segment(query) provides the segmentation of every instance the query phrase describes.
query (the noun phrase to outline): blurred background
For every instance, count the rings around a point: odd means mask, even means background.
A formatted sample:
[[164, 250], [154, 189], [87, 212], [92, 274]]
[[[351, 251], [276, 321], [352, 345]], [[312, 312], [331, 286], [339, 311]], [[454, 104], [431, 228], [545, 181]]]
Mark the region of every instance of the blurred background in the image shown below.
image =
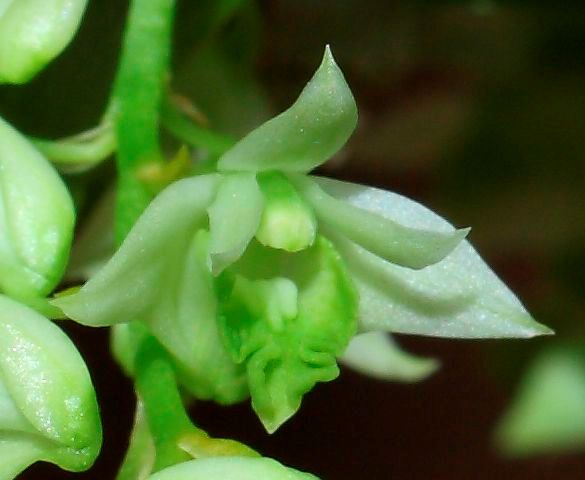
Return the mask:
[[[557, 336], [527, 341], [472, 341], [398, 337], [410, 351], [439, 358], [443, 367], [431, 378], [419, 384], [381, 383], [345, 370], [337, 381], [319, 386], [306, 396], [302, 410], [273, 436], [266, 435], [247, 403], [226, 409], [202, 402], [192, 409], [193, 418], [214, 436], [234, 437], [287, 464], [327, 479], [581, 479], [585, 470], [585, 60], [585, 6], [580, 2], [505, 1], [475, 0], [454, 2], [339, 0], [179, 1], [172, 83], [173, 91], [192, 100], [211, 128], [236, 138], [291, 104], [318, 65], [325, 45], [330, 44], [359, 104], [360, 124], [346, 148], [320, 171], [329, 176], [393, 190], [420, 201], [459, 226], [473, 226], [470, 239], [491, 266], [519, 296], [536, 319], [556, 329]], [[95, 126], [104, 110], [115, 71], [127, 2], [101, 0], [91, 2], [81, 30], [67, 51], [26, 87], [0, 87], [0, 113], [28, 134], [55, 139]], [[109, 357], [107, 332], [68, 325], [92, 371], [103, 413], [105, 440], [102, 455], [90, 473], [72, 475], [41, 463], [30, 468], [21, 478], [112, 479], [126, 447], [134, 405], [132, 386]], [[69, 177], [81, 213], [89, 210], [114, 177], [111, 163], [92, 173]]]

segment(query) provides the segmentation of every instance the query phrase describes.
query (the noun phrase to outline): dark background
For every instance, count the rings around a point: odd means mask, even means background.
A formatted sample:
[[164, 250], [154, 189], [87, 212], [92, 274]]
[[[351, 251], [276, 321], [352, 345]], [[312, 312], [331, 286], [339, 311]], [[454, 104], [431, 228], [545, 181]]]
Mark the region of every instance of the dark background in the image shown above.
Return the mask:
[[[177, 21], [173, 88], [194, 100], [217, 130], [237, 136], [291, 103], [319, 63], [324, 45], [329, 43], [354, 92], [360, 110], [360, 126], [346, 148], [321, 170], [327, 175], [391, 189], [417, 199], [460, 226], [472, 225], [471, 241], [539, 321], [557, 329], [557, 338], [585, 339], [583, 334], [585, 265], [585, 8], [580, 2], [496, 1], [440, 2], [352, 0], [330, 1], [266, 1], [246, 4], [234, 17], [212, 29], [208, 23], [213, 1], [181, 2]], [[533, 354], [553, 339], [478, 342], [400, 337], [401, 343], [415, 352], [439, 357], [444, 366], [433, 378], [416, 385], [383, 384], [345, 370], [337, 381], [319, 386], [306, 397], [302, 410], [273, 436], [266, 435], [247, 404], [224, 408], [204, 403], [193, 406], [193, 418], [213, 435], [242, 439], [266, 455], [326, 479], [585, 479], [585, 456], [574, 454], [515, 460], [501, 459], [492, 447], [492, 430], [509, 402], [516, 383]], [[51, 137], [68, 135], [93, 126], [103, 111], [115, 70], [127, 2], [100, 0], [91, 3], [78, 37], [65, 53], [28, 86], [0, 88], [0, 113], [28, 134]], [[102, 411], [105, 437], [103, 451], [94, 468], [85, 474], [67, 474], [49, 465], [37, 464], [22, 475], [22, 479], [113, 478], [126, 446], [134, 403], [132, 386], [109, 357], [107, 332], [69, 325], [66, 330], [74, 337], [93, 374]], [[87, 185], [92, 193], [110, 181], [111, 169], [106, 166], [96, 173], [70, 179], [72, 186]], [[92, 197], [77, 195], [80, 212], [91, 207]]]

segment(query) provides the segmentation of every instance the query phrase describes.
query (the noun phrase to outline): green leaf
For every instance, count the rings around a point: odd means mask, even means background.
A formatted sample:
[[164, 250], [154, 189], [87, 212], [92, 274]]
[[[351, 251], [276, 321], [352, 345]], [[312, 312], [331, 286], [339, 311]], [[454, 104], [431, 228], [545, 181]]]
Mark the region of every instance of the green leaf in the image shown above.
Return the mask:
[[26, 297], [43, 296], [50, 292], [60, 280], [68, 258], [75, 217], [72, 200], [60, 177], [48, 161], [20, 134], [0, 118], [0, 288], [5, 292], [16, 297]]
[[303, 396], [318, 382], [334, 380], [339, 372], [335, 358], [343, 352], [356, 329], [355, 313], [357, 304], [355, 292], [339, 256], [328, 241], [320, 237], [313, 247], [294, 254], [263, 247], [253, 242], [240, 261], [219, 278], [219, 290], [221, 308], [220, 327], [222, 334], [235, 361], [245, 364], [253, 406], [268, 432], [273, 432], [299, 409]]
[[328, 186], [334, 191], [338, 183], [328, 179], [312, 179], [305, 176], [297, 175], [290, 177], [312, 205], [320, 221], [329, 226], [359, 245], [385, 260], [401, 266], [418, 269], [437, 263], [451, 253], [467, 234], [469, 229], [450, 231], [437, 231], [408, 227], [392, 219], [336, 198], [326, 192]]
[[67, 470], [80, 471], [88, 469], [97, 457], [101, 443], [101, 428], [96, 398], [89, 374], [81, 357], [71, 342], [59, 328], [32, 310], [4, 296], [0, 296], [0, 457], [4, 471], [11, 472], [0, 479], [10, 478], [34, 461], [41, 460], [52, 462]]
[[328, 47], [327, 48], [320, 66], [295, 103], [287, 110], [251, 132], [220, 158], [218, 165], [219, 171], [255, 171], [278, 170], [290, 172], [307, 172], [326, 161], [344, 145], [355, 128], [357, 121], [357, 108], [352, 94]]
[[[359, 321], [362, 329], [445, 337], [475, 338], [498, 337], [529, 337], [553, 333], [549, 328], [535, 322], [517, 298], [498, 278], [467, 241], [461, 242], [454, 251], [439, 263], [420, 270], [405, 268], [385, 261], [332, 230], [325, 228], [325, 233], [334, 243], [347, 265], [360, 296], [359, 311]], [[448, 233], [454, 231], [453, 227], [443, 219], [423, 206], [401, 195], [373, 188], [331, 180], [318, 179], [320, 186], [329, 194], [354, 206], [410, 228]]]
[[231, 480], [319, 480], [315, 476], [286, 467], [274, 460], [264, 457], [259, 458], [243, 457], [212, 457], [185, 462], [164, 469], [149, 478], [149, 480], [213, 480], [223, 478]]
[[33, 77], [66, 47], [76, 33], [88, 0], [1, 0], [0, 5], [0, 83], [23, 83], [28, 81]]
[[263, 198], [254, 174], [243, 173], [226, 175], [222, 180], [215, 200], [208, 210], [211, 237], [210, 242], [210, 255], [212, 271], [217, 274], [240, 257], [250, 241], [254, 236], [259, 225], [262, 213]]
[[361, 373], [378, 379], [390, 381], [415, 382], [425, 379], [439, 368], [439, 364], [435, 359], [418, 357], [403, 351], [391, 336], [382, 332], [367, 332], [354, 337], [340, 358], [342, 363]]
[[496, 434], [497, 445], [503, 453], [513, 456], [523, 456], [547, 453], [551, 454], [581, 450], [585, 447], [585, 361], [585, 355], [582, 348], [564, 345], [558, 345], [541, 352], [529, 367], [522, 380], [515, 398], [498, 426]]

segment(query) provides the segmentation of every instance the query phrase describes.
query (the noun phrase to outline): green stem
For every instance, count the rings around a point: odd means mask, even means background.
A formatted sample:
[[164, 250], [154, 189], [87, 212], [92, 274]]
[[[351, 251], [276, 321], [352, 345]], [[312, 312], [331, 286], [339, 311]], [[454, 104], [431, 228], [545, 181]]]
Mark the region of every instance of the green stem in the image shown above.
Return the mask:
[[117, 241], [121, 242], [139, 216], [151, 200], [152, 194], [136, 176], [140, 167], [152, 163], [162, 163], [163, 159], [159, 144], [159, 113], [167, 73], [169, 68], [172, 30], [176, 0], [133, 0], [130, 7], [121, 59], [112, 97], [112, 105], [118, 148], [117, 162], [119, 177], [115, 228]]
[[235, 140], [230, 137], [212, 131], [197, 124], [190, 120], [182, 113], [168, 100], [162, 104], [161, 119], [167, 130], [181, 140], [192, 146], [205, 149], [212, 154], [219, 156], [224, 153], [235, 144]]
[[34, 145], [53, 163], [62, 171], [71, 172], [77, 172], [86, 170], [92, 167], [108, 157], [116, 150], [116, 138], [110, 126], [97, 129], [92, 136], [87, 136], [83, 135], [57, 140], [50, 140], [34, 138], [30, 138]]
[[[171, 39], [176, 0], [131, 0], [120, 63], [110, 103], [117, 145], [117, 158], [118, 180], [116, 204], [115, 231], [116, 242], [120, 244], [152, 198], [152, 191], [138, 178], [139, 170], [146, 165], [164, 163], [159, 143], [159, 112], [170, 61]], [[144, 403], [149, 429], [155, 444], [156, 452], [155, 469], [190, 459], [189, 455], [177, 447], [176, 436], [194, 429], [184, 409], [171, 365], [165, 353], [153, 337], [144, 341], [139, 351], [137, 360], [136, 385], [139, 395]]]
[[180, 439], [187, 434], [200, 432], [192, 423], [185, 410], [171, 363], [166, 353], [160, 345], [153, 337], [149, 337], [140, 347], [136, 360], [136, 386], [138, 394], [144, 405], [149, 429], [155, 444], [156, 452], [155, 471], [174, 464], [193, 458], [179, 447]]
[[151, 435], [148, 426], [143, 403], [138, 400], [136, 408], [134, 424], [130, 440], [130, 444], [121, 466], [115, 480], [136, 480], [148, 478], [154, 466], [155, 454], [155, 449]]
[[[147, 426], [142, 425], [142, 435], [146, 435], [153, 440], [156, 454], [152, 472], [194, 458], [202, 458], [216, 456], [260, 456], [257, 452], [242, 443], [229, 439], [210, 438], [207, 433], [195, 426], [189, 418], [182, 400], [172, 363], [166, 352], [154, 337], [147, 337], [140, 346], [135, 361], [135, 383], [138, 395], [144, 407]], [[139, 462], [145, 468], [144, 458], [129, 452], [125, 461], [127, 471], [138, 469]], [[145, 463], [152, 463], [147, 457]], [[136, 440], [144, 442], [144, 437]]]

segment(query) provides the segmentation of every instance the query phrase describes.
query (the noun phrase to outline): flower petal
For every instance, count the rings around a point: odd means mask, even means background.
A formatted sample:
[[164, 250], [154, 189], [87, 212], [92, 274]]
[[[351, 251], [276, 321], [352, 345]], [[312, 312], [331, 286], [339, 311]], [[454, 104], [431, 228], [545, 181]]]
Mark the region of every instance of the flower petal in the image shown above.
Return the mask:
[[336, 181], [325, 179], [313, 179], [300, 175], [289, 176], [312, 205], [320, 221], [381, 258], [398, 265], [418, 269], [437, 263], [450, 253], [468, 233], [469, 229], [441, 231], [408, 227], [401, 223], [365, 208], [354, 206], [349, 202], [338, 199], [326, 192], [328, 187], [336, 193]]
[[403, 351], [389, 334], [381, 332], [366, 332], [353, 338], [340, 359], [342, 363], [363, 374], [383, 380], [391, 381], [414, 382], [425, 379], [437, 370], [439, 364], [435, 359], [418, 357]]
[[201, 399], [213, 399], [221, 403], [230, 404], [242, 400], [249, 394], [243, 369], [232, 360], [221, 339], [217, 323], [217, 303], [214, 290], [213, 278], [207, 267], [209, 236], [206, 231], [201, 231], [195, 237], [182, 261], [183, 266], [164, 279], [165, 289], [151, 309], [141, 315], [151, 332], [174, 357], [181, 382], [192, 394]]
[[218, 274], [226, 267], [235, 261], [241, 256], [249, 242], [254, 236], [259, 226], [262, 213], [263, 197], [257, 182], [255, 174], [250, 173], [227, 174], [221, 181], [216, 199], [208, 209], [211, 235], [210, 242], [210, 256], [212, 273]]
[[213, 480], [222, 478], [232, 480], [319, 480], [315, 476], [286, 467], [274, 460], [264, 457], [257, 458], [247, 457], [213, 457], [194, 460], [178, 464], [164, 469], [150, 477], [149, 480]]
[[89, 374], [81, 357], [67, 336], [55, 325], [32, 310], [0, 294], [0, 382], [2, 386], [0, 394], [1, 404], [10, 411], [4, 411], [0, 420], [0, 443], [5, 445], [13, 440], [24, 461], [26, 451], [36, 458], [53, 462], [68, 470], [79, 471], [89, 468], [98, 454], [101, 443], [101, 428], [96, 398]]
[[155, 198], [133, 228], [122, 245], [109, 262], [75, 294], [57, 298], [53, 302], [75, 321], [90, 326], [105, 326], [135, 320], [152, 306], [165, 286], [164, 282], [174, 274], [173, 269], [182, 268], [183, 258], [197, 230], [207, 225], [206, 210], [211, 203], [216, 193], [219, 177], [214, 174], [180, 180], [174, 183]]
[[278, 170], [290, 172], [307, 172], [326, 161], [344, 145], [355, 128], [357, 121], [357, 108], [352, 94], [341, 71], [334, 60], [328, 46], [320, 66], [297, 100], [289, 109], [265, 123], [247, 135], [219, 159], [218, 166], [219, 171], [253, 171]]
[[[233, 362], [220, 339], [216, 321], [216, 302], [212, 276], [207, 264], [209, 256], [209, 236], [207, 232], [207, 209], [215, 197], [219, 180], [216, 174], [181, 180], [170, 186], [155, 199], [140, 218], [121, 247], [101, 271], [84, 285], [79, 292], [53, 300], [73, 320], [92, 326], [99, 326], [138, 321], [142, 322], [173, 357], [182, 384], [200, 399], [213, 399], [224, 404], [242, 400], [248, 393], [243, 370]], [[126, 370], [132, 372], [134, 357], [144, 329], [129, 326], [117, 330], [113, 338], [116, 355]]]
[[[553, 333], [549, 328], [535, 322], [517, 298], [498, 278], [467, 241], [461, 242], [454, 251], [439, 263], [420, 270], [414, 270], [398, 266], [383, 260], [329, 229], [325, 231], [347, 263], [360, 296], [359, 319], [362, 330], [383, 330], [392, 332], [447, 337], [475, 338], [498, 337], [528, 337]], [[331, 194], [357, 207], [379, 215], [408, 227], [443, 232], [453, 232], [453, 227], [443, 219], [423, 206], [401, 195], [373, 188], [331, 180], [319, 179], [318, 183]]]
[[294, 254], [261, 246], [257, 243], [252, 243], [240, 261], [219, 277], [218, 291], [220, 295], [220, 329], [234, 360], [245, 365], [253, 406], [268, 432], [273, 432], [299, 409], [304, 394], [311, 390], [317, 382], [331, 381], [339, 374], [335, 358], [342, 353], [356, 330], [357, 297], [344, 265], [331, 243], [319, 236], [312, 247]]

